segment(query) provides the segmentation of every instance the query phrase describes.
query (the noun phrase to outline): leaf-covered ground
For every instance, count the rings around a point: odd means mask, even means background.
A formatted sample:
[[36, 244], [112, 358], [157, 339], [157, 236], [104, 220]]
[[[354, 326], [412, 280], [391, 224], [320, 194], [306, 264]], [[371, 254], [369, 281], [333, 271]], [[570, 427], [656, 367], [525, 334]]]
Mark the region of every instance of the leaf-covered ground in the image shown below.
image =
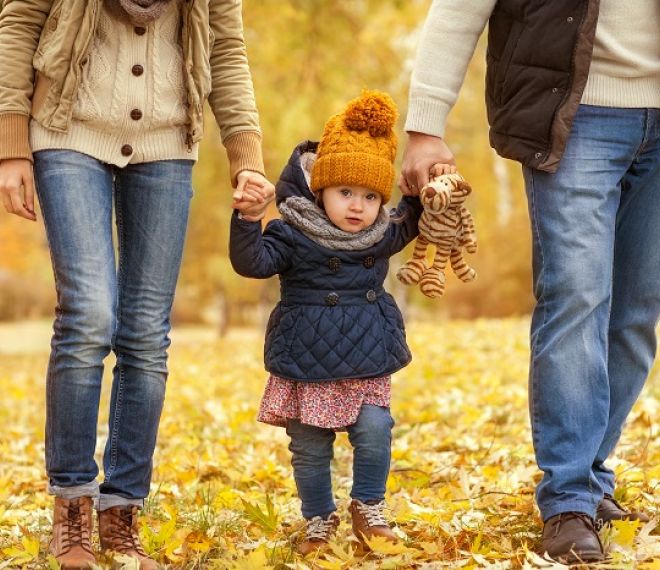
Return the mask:
[[[527, 319], [410, 325], [408, 334], [415, 362], [394, 378], [393, 413], [396, 420], [388, 502], [402, 540], [399, 546], [375, 544], [376, 553], [361, 552], [352, 538], [346, 510], [351, 477], [351, 451], [344, 433], [339, 437], [333, 466], [342, 522], [338, 539], [326, 556], [305, 560], [295, 553], [294, 541], [301, 524], [284, 431], [254, 422], [265, 377], [261, 362], [261, 333], [256, 330], [237, 330], [219, 342], [208, 336], [177, 335], [171, 352], [167, 399], [155, 461], [154, 484], [140, 522], [147, 550], [170, 568], [268, 569], [421, 568], [532, 568], [552, 566], [536, 556], [540, 524], [532, 493], [539, 476], [533, 460], [527, 414]], [[43, 468], [44, 376], [47, 354], [0, 354], [0, 567], [57, 568], [46, 556], [51, 509]], [[657, 367], [633, 412], [612, 465], [618, 473], [618, 498], [657, 517], [660, 508], [655, 491], [660, 481], [660, 442], [656, 436], [660, 391]], [[653, 526], [624, 523], [604, 536], [613, 554], [606, 568], [660, 569], [660, 542], [653, 533]], [[105, 443], [109, 376], [102, 404], [99, 451]], [[101, 559], [101, 568], [132, 568], [126, 561]]]

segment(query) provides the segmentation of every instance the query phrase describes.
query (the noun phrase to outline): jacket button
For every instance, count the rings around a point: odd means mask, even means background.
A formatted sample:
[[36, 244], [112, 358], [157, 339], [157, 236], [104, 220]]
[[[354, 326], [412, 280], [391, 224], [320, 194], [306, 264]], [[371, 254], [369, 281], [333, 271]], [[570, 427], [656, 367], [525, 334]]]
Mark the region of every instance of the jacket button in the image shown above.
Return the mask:
[[141, 119], [143, 115], [142, 111], [139, 109], [134, 109], [130, 112], [130, 116], [133, 120], [137, 121]]
[[363, 266], [366, 268], [372, 268], [375, 264], [375, 257], [373, 256], [367, 256], [363, 261]]
[[140, 76], [144, 73], [144, 69], [142, 65], [137, 64], [133, 66], [131, 70], [133, 75], [136, 76]]
[[368, 292], [367, 290], [366, 296], [367, 300], [371, 303], [375, 302], [377, 298], [377, 295], [375, 291], [373, 290], [369, 290]]
[[134, 29], [135, 34], [139, 35], [140, 36], [144, 35], [146, 32], [146, 28], [142, 26], [136, 26]]
[[121, 154], [124, 156], [129, 156], [133, 153], [133, 149], [131, 145], [126, 144], [121, 147]]
[[341, 265], [341, 260], [337, 257], [332, 257], [328, 260], [327, 264], [329, 268], [332, 272], [336, 272], [340, 269]]
[[325, 304], [328, 306], [336, 306], [339, 302], [339, 296], [337, 293], [333, 292], [328, 294], [325, 298]]
[[575, 19], [571, 16], [570, 15], [567, 19], [567, 20], [568, 23], [572, 23], [574, 20]]
[[536, 159], [540, 159], [542, 155], [542, 153], [538, 152], [534, 154], [534, 156]]

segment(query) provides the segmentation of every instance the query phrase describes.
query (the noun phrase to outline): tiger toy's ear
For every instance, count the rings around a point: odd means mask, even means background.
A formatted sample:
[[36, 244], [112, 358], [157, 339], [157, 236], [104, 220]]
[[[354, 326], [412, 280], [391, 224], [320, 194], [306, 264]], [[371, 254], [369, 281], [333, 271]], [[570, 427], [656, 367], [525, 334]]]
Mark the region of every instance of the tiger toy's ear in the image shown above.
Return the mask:
[[472, 189], [468, 182], [464, 180], [459, 180], [456, 184], [455, 190], [462, 195], [466, 197], [472, 192]]
[[464, 179], [453, 181], [453, 188], [451, 194], [451, 202], [452, 206], [457, 207], [463, 205], [467, 197], [472, 191], [471, 187]]

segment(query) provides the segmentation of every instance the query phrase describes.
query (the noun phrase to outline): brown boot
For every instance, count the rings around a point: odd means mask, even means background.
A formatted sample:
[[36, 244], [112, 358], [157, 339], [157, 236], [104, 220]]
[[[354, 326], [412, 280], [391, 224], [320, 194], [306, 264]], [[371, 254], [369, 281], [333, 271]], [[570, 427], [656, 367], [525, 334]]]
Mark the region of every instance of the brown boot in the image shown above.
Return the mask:
[[595, 519], [596, 528], [599, 530], [604, 526], [615, 520], [638, 520], [644, 524], [650, 520], [649, 516], [642, 512], [636, 511], [626, 511], [610, 494], [605, 494], [598, 506]]
[[554, 516], [545, 521], [543, 530], [542, 545], [542, 550], [554, 560], [567, 565], [602, 561], [605, 557], [604, 550], [592, 518], [586, 514], [578, 512], [566, 512]]
[[53, 521], [53, 536], [49, 546], [49, 551], [56, 559], [60, 566], [61, 570], [88, 570], [96, 561], [91, 544], [91, 536], [93, 527], [92, 512], [92, 497], [83, 497], [67, 500], [56, 496], [55, 501]]
[[304, 556], [322, 549], [327, 545], [329, 540], [334, 536], [340, 523], [340, 519], [336, 513], [332, 513], [324, 520], [320, 515], [307, 520], [307, 524], [305, 538], [298, 546], [298, 551]]
[[382, 537], [393, 543], [398, 542], [398, 538], [391, 529], [384, 515], [385, 502], [383, 500], [376, 502], [371, 501], [364, 503], [355, 499], [350, 502], [349, 511], [352, 517], [352, 522], [353, 532], [363, 545], [369, 547], [366, 543], [365, 539], [370, 540], [375, 537]]
[[146, 554], [141, 545], [138, 532], [138, 507], [134, 505], [128, 505], [109, 508], [98, 513], [99, 521], [99, 532], [101, 548], [132, 557], [138, 560], [140, 564], [140, 570], [158, 570], [158, 564]]

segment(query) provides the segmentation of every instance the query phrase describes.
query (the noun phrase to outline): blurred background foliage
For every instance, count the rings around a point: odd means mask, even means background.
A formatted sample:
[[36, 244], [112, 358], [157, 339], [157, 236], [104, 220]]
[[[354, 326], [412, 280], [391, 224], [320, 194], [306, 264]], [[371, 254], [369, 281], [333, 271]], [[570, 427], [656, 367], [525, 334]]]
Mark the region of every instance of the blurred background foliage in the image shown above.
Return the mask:
[[[293, 147], [303, 139], [318, 139], [325, 120], [364, 88], [381, 89], [390, 93], [400, 107], [398, 169], [405, 142], [403, 130], [410, 74], [429, 0], [244, 0], [245, 34], [264, 136], [264, 153], [268, 177], [275, 182]], [[428, 300], [415, 289], [402, 287], [392, 276], [411, 251], [407, 250], [392, 260], [389, 286], [410, 318], [427, 319], [494, 317], [528, 313], [532, 306], [530, 268], [530, 233], [519, 165], [499, 158], [489, 147], [484, 102], [485, 42], [482, 36], [455, 109], [450, 114], [446, 138], [455, 155], [459, 169], [475, 190], [469, 200], [478, 232], [479, 252], [467, 258], [478, 271], [478, 281], [465, 285], [450, 277], [446, 296], [440, 300]], [[261, 281], [242, 279], [232, 271], [227, 255], [231, 192], [226, 158], [210, 110], [207, 116], [207, 132], [195, 172], [195, 189], [185, 255], [173, 317], [175, 322], [210, 322], [222, 332], [228, 325], [261, 323], [278, 297], [277, 278]], [[0, 320], [36, 318], [53, 315], [55, 296], [48, 252], [42, 224], [35, 225], [3, 212], [0, 218]], [[274, 207], [268, 216], [278, 215]], [[436, 64], [442, 67], [442, 55]]]

